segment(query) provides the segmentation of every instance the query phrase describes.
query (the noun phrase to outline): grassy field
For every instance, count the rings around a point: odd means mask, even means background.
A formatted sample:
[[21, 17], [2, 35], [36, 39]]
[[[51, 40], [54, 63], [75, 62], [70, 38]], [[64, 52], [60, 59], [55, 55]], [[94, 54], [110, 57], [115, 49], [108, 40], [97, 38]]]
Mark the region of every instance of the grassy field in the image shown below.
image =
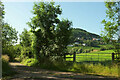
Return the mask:
[[[84, 53], [76, 54], [76, 60], [77, 62], [90, 61], [96, 62], [101, 61], [111, 61], [112, 59], [112, 54], [111, 53], [115, 51], [112, 50], [107, 50], [103, 51], [100, 51], [88, 53]], [[67, 58], [66, 61], [73, 61], [73, 58]], [[67, 55], [67, 57], [71, 57], [74, 55]]]

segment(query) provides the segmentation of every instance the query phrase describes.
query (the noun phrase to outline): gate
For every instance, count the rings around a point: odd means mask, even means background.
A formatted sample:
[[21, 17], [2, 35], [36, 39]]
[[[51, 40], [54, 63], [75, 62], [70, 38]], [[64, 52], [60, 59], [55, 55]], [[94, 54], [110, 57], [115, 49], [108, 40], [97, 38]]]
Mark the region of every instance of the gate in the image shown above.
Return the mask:
[[[113, 53], [108, 53], [110, 54], [106, 53], [79, 53], [81, 54], [74, 53], [72, 54], [68, 53], [64, 55], [64, 59], [67, 61], [80, 62], [99, 62], [112, 61], [113, 59]], [[115, 55], [114, 56], [115, 58]]]

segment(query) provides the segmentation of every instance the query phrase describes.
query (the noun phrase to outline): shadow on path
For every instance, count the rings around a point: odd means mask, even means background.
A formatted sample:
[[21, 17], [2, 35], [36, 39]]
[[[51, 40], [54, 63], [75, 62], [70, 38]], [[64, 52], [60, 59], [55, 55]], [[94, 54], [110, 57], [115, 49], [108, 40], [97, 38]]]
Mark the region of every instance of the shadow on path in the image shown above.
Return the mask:
[[111, 78], [100, 76], [87, 75], [79, 73], [66, 72], [54, 71], [42, 69], [37, 68], [33, 67], [25, 66], [24, 65], [17, 62], [11, 62], [10, 65], [12, 66], [13, 70], [17, 72], [19, 74], [14, 75], [12, 79], [11, 77], [11, 80], [120, 80], [120, 79], [115, 78]]

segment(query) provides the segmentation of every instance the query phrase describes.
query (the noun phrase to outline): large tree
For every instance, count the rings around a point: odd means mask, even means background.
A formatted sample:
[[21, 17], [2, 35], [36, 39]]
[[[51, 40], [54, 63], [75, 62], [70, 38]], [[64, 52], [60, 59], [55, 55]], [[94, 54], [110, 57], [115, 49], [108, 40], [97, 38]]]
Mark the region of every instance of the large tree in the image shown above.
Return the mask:
[[120, 2], [105, 2], [105, 5], [107, 9], [106, 11], [106, 15], [107, 19], [105, 21], [105, 19], [101, 22], [103, 23], [105, 27], [104, 28], [103, 35], [102, 33], [103, 38], [107, 43], [110, 42], [112, 43], [115, 48], [115, 52], [118, 53], [120, 53]]
[[72, 23], [68, 20], [64, 20], [60, 21], [58, 18], [58, 15], [61, 15], [62, 11], [59, 5], [55, 5], [55, 3], [53, 2], [42, 2], [38, 3], [35, 3], [33, 8], [33, 12], [34, 16], [31, 20], [31, 22], [28, 22], [29, 27], [30, 25], [31, 31], [32, 32], [33, 32], [35, 36], [34, 45], [33, 44], [35, 51], [36, 57], [39, 58], [43, 56], [46, 57], [50, 57], [50, 55], [61, 55], [63, 54], [66, 47], [69, 43], [69, 37], [71, 33], [71, 25]]
[[4, 12], [3, 9], [4, 11], [4, 6], [0, 0], [0, 57], [1, 59], [2, 47], [2, 34], [1, 36], [2, 31], [3, 19]]
[[4, 13], [4, 4], [3, 6], [2, 2], [0, 2], [0, 34], [1, 42], [0, 40], [1, 43], [0, 44], [3, 44], [1, 45], [0, 46], [2, 46], [2, 53], [4, 54], [8, 54], [10, 57], [11, 60], [13, 57], [13, 53], [14, 51], [13, 46], [17, 41], [18, 37], [17, 39], [17, 32], [14, 27], [13, 29], [7, 22], [6, 24], [3, 20], [5, 11]]
[[[4, 13], [4, 6], [0, 0], [0, 22], [2, 21]], [[0, 23], [0, 24], [1, 24], [2, 23]]]

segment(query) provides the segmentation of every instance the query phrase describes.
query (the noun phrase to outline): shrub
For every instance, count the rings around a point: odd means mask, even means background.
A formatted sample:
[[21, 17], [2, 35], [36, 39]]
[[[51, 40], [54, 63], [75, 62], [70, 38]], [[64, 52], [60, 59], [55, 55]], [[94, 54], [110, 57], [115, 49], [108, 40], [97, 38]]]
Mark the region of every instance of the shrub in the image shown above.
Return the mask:
[[12, 61], [14, 61], [15, 55], [15, 51], [13, 46], [9, 46], [9, 47], [2, 48], [2, 52], [4, 55], [8, 55], [9, 56], [9, 60]]
[[13, 71], [8, 62], [6, 58], [2, 58], [2, 76], [5, 77], [10, 76], [15, 74], [16, 72]]
[[39, 61], [33, 58], [26, 58], [24, 59], [23, 59], [21, 63], [28, 66], [37, 66], [38, 62]]
[[2, 60], [7, 61], [5, 62], [9, 62], [9, 56], [7, 55], [2, 55]]
[[32, 51], [30, 47], [23, 47], [21, 51], [20, 59], [21, 61], [26, 58], [33, 58]]

